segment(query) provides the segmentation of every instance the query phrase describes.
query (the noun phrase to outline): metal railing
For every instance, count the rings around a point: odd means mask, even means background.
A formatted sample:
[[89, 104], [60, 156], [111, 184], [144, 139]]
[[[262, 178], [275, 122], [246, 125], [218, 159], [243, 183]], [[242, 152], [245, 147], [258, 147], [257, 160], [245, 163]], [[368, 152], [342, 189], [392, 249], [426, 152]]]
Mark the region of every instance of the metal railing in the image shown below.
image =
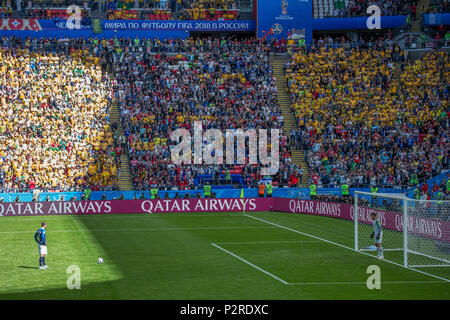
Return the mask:
[[393, 40], [386, 40], [371, 42], [372, 41], [364, 42], [366, 41], [354, 42], [347, 41], [345, 42], [340, 42], [332, 41], [334, 42], [322, 41], [324, 42], [315, 41], [310, 44], [299, 44], [297, 40], [293, 46], [286, 45], [281, 47], [277, 47], [272, 43], [269, 45], [274, 52], [290, 54], [302, 50], [307, 52], [325, 48], [325, 50], [342, 48], [347, 51], [356, 50], [370, 50], [368, 49], [382, 50], [387, 49], [392, 50], [397, 46], [402, 50], [410, 51], [421, 50], [432, 50], [450, 46], [450, 40], [442, 39], [438, 40], [434, 39], [431, 41], [427, 40], [423, 41], [416, 39], [408, 42], [402, 41], [398, 42]]
[[86, 39], [56, 38], [49, 37], [44, 39], [40, 36], [19, 39], [14, 37], [0, 37], [0, 47], [7, 48], [28, 48], [36, 51], [40, 50], [52, 52], [59, 51], [66, 52], [70, 49], [80, 49], [93, 51], [97, 49], [99, 53], [121, 49], [123, 53], [170, 53], [174, 54], [181, 53], [189, 53], [194, 49], [202, 52], [206, 52], [215, 49], [227, 50], [249, 48], [247, 49], [260, 50], [267, 53], [290, 54], [300, 51], [313, 51], [321, 49], [333, 49], [342, 48], [347, 51], [356, 50], [388, 50], [393, 51], [396, 46], [403, 50], [409, 51], [420, 50], [432, 50], [450, 46], [450, 40], [443, 39], [423, 42], [417, 41], [412, 41], [408, 42], [402, 41], [398, 42], [391, 40], [387, 40], [372, 42], [339, 42], [335, 41], [331, 43], [327, 41], [320, 42], [316, 41], [310, 44], [301, 44], [297, 41], [294, 41], [294, 45], [280, 44], [280, 42], [270, 41], [259, 39], [252, 39], [251, 43], [227, 41], [218, 43], [207, 43], [207, 39], [194, 39], [194, 44], [188, 39], [163, 39], [159, 40], [147, 38], [130, 38], [118, 37], [111, 46], [109, 42], [103, 47], [101, 39], [110, 39], [101, 37], [97, 40], [93, 38]]
[[270, 47], [263, 43], [245, 44], [237, 44], [233, 43], [192, 45], [187, 41], [178, 39], [174, 41], [163, 40], [158, 42], [153, 39], [139, 39], [139, 44], [135, 43], [135, 39], [127, 38], [121, 38], [117, 39], [117, 43], [111, 45], [108, 43], [104, 46], [99, 39], [96, 45], [93, 38], [88, 39], [78, 40], [63, 38], [52, 38], [42, 41], [40, 37], [19, 40], [15, 38], [0, 37], [0, 49], [13, 49], [15, 48], [22, 49], [26, 48], [32, 52], [69, 54], [74, 50], [82, 50], [99, 57], [103, 54], [138, 54], [143, 55], [144, 53], [153, 54], [163, 54], [172, 55], [181, 54], [185, 55], [195, 50], [202, 53], [209, 52], [220, 49], [224, 52], [246, 48], [255, 52], [270, 53]]

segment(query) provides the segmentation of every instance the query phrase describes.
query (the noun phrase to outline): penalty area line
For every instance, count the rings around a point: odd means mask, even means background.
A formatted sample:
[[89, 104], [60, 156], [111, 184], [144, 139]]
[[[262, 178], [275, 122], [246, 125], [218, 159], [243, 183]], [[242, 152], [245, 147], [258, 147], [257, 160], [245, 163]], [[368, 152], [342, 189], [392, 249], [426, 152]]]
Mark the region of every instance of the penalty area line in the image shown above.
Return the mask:
[[[260, 267], [254, 264], [232, 252], [218, 245], [219, 243], [209, 243], [213, 246], [236, 258], [254, 268], [279, 281], [286, 285], [306, 285], [363, 285], [367, 285], [367, 281], [363, 282], [288, 282]], [[381, 284], [418, 284], [425, 283], [423, 284], [436, 283], [447, 283], [443, 280], [437, 281], [417, 281], [413, 280], [411, 281], [382, 281]], [[235, 244], [260, 243], [280, 243], [280, 241], [275, 241], [273, 242], [230, 242], [226, 243], [222, 242], [221, 244]], [[321, 242], [319, 241], [296, 241], [299, 242]]]
[[398, 263], [384, 259], [380, 260], [375, 256], [365, 252], [357, 251], [353, 248], [331, 241], [297, 230], [281, 225], [259, 218], [246, 214], [245, 215], [246, 217], [260, 221], [286, 230], [300, 234], [319, 240], [326, 242], [333, 245], [337, 246], [371, 257], [380, 261], [382, 261], [404, 268], [438, 279], [446, 282], [450, 282], [450, 280], [446, 278], [441, 277], [419, 270], [410, 267], [406, 267]]
[[318, 240], [289, 240], [283, 241], [259, 241], [239, 242], [216, 242], [216, 244], [273, 244], [292, 243], [322, 243], [322, 241]]
[[223, 248], [215, 243], [211, 243], [211, 245], [217, 248], [234, 257], [245, 263], [254, 268], [279, 281], [286, 285], [289, 285], [289, 283], [282, 279], [263, 269], [254, 264], [235, 254]]

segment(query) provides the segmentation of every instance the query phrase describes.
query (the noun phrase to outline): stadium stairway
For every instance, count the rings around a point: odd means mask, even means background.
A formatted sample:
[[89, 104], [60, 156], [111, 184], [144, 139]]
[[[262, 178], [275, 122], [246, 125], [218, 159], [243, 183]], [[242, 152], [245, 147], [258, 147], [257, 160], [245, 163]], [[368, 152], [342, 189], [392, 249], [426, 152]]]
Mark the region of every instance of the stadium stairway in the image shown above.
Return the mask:
[[422, 13], [427, 9], [428, 9], [430, 4], [430, 0], [419, 0], [416, 7], [416, 16], [414, 21], [412, 21], [412, 26], [411, 31], [414, 32], [421, 32], [422, 27], [423, 23], [423, 17]]
[[403, 72], [402, 72], [401, 68], [401, 64], [403, 63], [399, 62], [395, 62], [394, 65], [394, 70], [393, 77], [398, 81], [402, 80], [401, 79], [401, 76]]
[[[125, 147], [122, 151], [120, 158], [121, 165], [119, 173], [118, 183], [120, 191], [127, 191], [134, 190], [131, 174], [130, 163], [128, 155], [128, 147]], [[122, 124], [120, 120], [120, 110], [117, 101], [113, 100], [110, 110], [110, 120], [111, 124], [116, 123], [118, 128], [119, 136], [123, 136], [123, 129]]]
[[[275, 84], [277, 88], [277, 99], [281, 109], [284, 120], [283, 130], [283, 134], [289, 136], [291, 128], [298, 128], [298, 123], [292, 110], [290, 104], [290, 98], [288, 93], [288, 89], [284, 71], [284, 65], [287, 60], [287, 56], [276, 55], [271, 57], [271, 62], [276, 80]], [[291, 149], [291, 158], [294, 164], [302, 167], [303, 171], [303, 175], [300, 184], [301, 187], [305, 187], [309, 185], [309, 179], [310, 175], [304, 152], [303, 150]]]

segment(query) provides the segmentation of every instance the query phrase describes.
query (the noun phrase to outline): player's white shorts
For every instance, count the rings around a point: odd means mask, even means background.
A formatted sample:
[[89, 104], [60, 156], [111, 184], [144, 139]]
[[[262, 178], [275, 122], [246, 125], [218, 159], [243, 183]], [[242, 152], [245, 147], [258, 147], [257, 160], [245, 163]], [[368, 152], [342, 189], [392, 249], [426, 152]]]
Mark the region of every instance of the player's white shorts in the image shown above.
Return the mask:
[[378, 237], [375, 237], [375, 244], [381, 244], [382, 242], [383, 235], [382, 232], [379, 236], [379, 239], [376, 238]]
[[45, 245], [38, 245], [39, 253], [40, 255], [44, 255], [42, 254], [46, 255], [47, 253], [47, 246]]

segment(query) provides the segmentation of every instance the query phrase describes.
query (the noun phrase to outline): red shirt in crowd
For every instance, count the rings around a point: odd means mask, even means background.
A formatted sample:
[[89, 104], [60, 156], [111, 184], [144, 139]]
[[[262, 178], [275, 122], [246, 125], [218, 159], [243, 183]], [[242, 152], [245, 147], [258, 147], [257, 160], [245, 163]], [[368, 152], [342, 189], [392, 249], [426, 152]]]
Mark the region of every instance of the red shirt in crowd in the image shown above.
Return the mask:
[[422, 193], [427, 193], [428, 191], [429, 186], [427, 185], [429, 184], [425, 183], [421, 186], [421, 189]]

